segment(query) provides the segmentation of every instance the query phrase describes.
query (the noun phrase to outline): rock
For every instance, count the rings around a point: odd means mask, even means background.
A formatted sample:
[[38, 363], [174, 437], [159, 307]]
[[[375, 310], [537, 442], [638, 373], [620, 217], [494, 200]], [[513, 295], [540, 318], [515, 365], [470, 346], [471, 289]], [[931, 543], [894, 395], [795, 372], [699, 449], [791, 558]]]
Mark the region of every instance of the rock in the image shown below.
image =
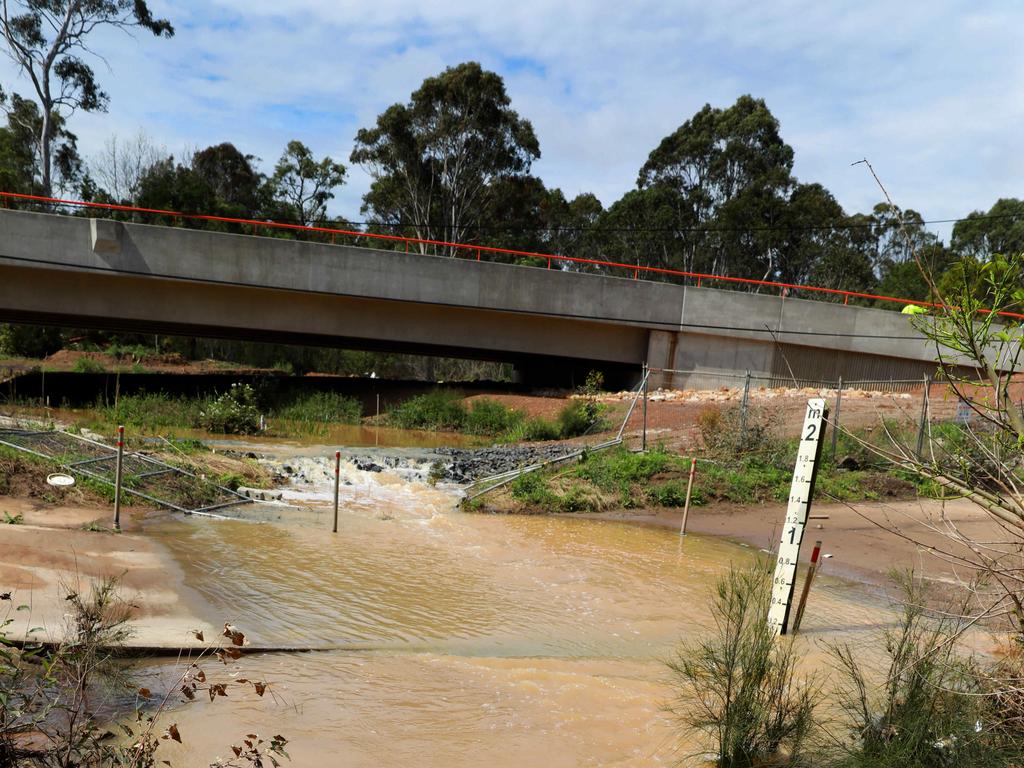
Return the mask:
[[268, 501], [280, 501], [283, 497], [283, 493], [279, 490], [272, 490], [243, 487], [238, 487], [237, 492], [250, 498], [255, 500]]

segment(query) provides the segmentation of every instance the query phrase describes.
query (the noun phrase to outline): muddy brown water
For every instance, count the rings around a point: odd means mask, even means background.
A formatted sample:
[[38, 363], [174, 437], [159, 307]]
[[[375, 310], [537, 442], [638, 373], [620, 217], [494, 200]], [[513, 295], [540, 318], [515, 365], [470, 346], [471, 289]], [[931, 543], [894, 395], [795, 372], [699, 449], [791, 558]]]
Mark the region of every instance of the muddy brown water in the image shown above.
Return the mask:
[[[194, 609], [211, 621], [229, 620], [246, 631], [252, 642], [339, 648], [315, 653], [252, 655], [228, 667], [207, 662], [209, 674], [270, 681], [272, 694], [261, 698], [237, 686], [215, 702], [200, 700], [176, 708], [164, 717], [177, 724], [185, 744], [165, 743], [162, 757], [180, 765], [206, 765], [247, 733], [284, 734], [295, 766], [640, 766], [673, 764], [700, 745], [680, 742], [664, 706], [674, 695], [665, 663], [681, 640], [695, 637], [711, 621], [705, 605], [710, 583], [732, 562], [746, 562], [756, 551], [721, 540], [690, 535], [682, 546], [675, 533], [617, 523], [554, 517], [506, 517], [463, 514], [455, 509], [456, 492], [384, 473], [357, 473], [343, 489], [339, 534], [329, 533], [329, 485], [315, 480], [293, 490], [290, 501], [326, 513], [301, 524], [255, 524], [233, 521], [169, 520], [152, 525], [148, 531], [172, 551], [203, 603]], [[816, 584], [801, 641], [805, 667], [820, 664], [824, 638], [864, 643], [888, 616], [876, 591], [825, 577]], [[179, 661], [143, 664], [143, 673], [166, 688], [183, 669]]]

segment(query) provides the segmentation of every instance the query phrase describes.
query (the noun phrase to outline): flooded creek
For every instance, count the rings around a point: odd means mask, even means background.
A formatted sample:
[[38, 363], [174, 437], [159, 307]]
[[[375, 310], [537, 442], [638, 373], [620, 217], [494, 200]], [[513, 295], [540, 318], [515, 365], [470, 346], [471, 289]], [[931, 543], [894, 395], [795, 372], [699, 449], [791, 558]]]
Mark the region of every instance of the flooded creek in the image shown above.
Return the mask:
[[[164, 757], [182, 765], [204, 765], [247, 732], [287, 735], [293, 766], [499, 766], [672, 765], [678, 760], [676, 734], [662, 707], [673, 695], [664, 663], [681, 639], [692, 637], [709, 623], [707, 589], [728, 564], [754, 557], [754, 551], [719, 539], [689, 536], [683, 546], [673, 532], [618, 523], [559, 517], [508, 517], [465, 514], [457, 510], [455, 489], [434, 488], [412, 473], [362, 472], [346, 465], [338, 535], [330, 534], [330, 477], [327, 464], [306, 459], [303, 477], [285, 496], [304, 513], [280, 523], [166, 519], [148, 526], [148, 533], [172, 552], [184, 571], [186, 584], [203, 599], [194, 609], [205, 620], [238, 624], [253, 643], [332, 649], [308, 653], [248, 655], [226, 669], [210, 661], [210, 672], [270, 681], [273, 698], [231, 688], [228, 699], [192, 702], [167, 716], [178, 725], [185, 743], [168, 745]], [[820, 657], [822, 637], [856, 640], [877, 627], [879, 598], [866, 588], [825, 577], [816, 584], [802, 635], [807, 664]], [[148, 662], [144, 671], [170, 684], [180, 664]]]

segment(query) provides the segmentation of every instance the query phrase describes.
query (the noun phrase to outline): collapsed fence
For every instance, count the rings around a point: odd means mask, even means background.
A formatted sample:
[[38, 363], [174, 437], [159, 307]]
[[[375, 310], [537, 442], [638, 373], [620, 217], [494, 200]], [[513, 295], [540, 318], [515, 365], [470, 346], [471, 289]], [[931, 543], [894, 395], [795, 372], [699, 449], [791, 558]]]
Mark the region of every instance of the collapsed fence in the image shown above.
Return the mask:
[[[123, 456], [121, 483], [122, 492], [163, 508], [189, 515], [223, 517], [224, 510], [253, 502], [248, 497], [149, 455], [133, 451]], [[80, 477], [87, 478], [112, 488], [116, 487], [117, 450], [103, 443], [62, 431], [3, 428], [0, 432], [0, 445], [47, 460], [64, 470]]]

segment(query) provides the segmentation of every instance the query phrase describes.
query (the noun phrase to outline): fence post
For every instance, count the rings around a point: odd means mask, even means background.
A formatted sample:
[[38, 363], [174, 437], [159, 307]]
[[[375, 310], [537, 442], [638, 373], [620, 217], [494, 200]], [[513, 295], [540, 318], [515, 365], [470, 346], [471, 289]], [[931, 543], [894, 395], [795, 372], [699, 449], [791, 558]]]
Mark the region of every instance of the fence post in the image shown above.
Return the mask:
[[691, 460], [691, 465], [688, 480], [680, 531], [680, 536], [685, 536], [686, 532], [688, 513], [690, 505], [691, 496], [694, 479], [697, 460], [695, 456]]
[[916, 454], [919, 460], [922, 458], [924, 446], [925, 433], [927, 429], [929, 401], [930, 380], [926, 373], [923, 377], [923, 394], [919, 430], [916, 449]]
[[796, 634], [799, 630], [812, 582], [815, 575], [822, 543], [820, 540], [815, 542], [814, 548], [812, 552], [811, 561], [806, 575], [804, 584], [793, 625], [792, 634]]
[[340, 482], [340, 460], [341, 452], [336, 450], [335, 457], [335, 467], [334, 472], [335, 478], [333, 504], [333, 533], [337, 533], [338, 529], [339, 488]]
[[741, 434], [745, 436], [746, 432], [749, 394], [751, 375], [748, 368], [745, 375], [745, 380], [741, 406]]
[[114, 522], [113, 525], [115, 531], [120, 531], [120, 513], [121, 499], [122, 477], [123, 454], [124, 446], [124, 426], [118, 426], [117, 451], [115, 470]]
[[838, 389], [836, 399], [836, 404], [834, 413], [833, 424], [831, 452], [833, 462], [835, 461], [837, 449], [837, 443], [840, 420], [841, 401], [842, 399], [843, 379], [840, 375], [838, 382]]
[[647, 436], [648, 414], [648, 387], [649, 369], [646, 362], [643, 363], [643, 375], [642, 383], [643, 393], [643, 399], [642, 420], [643, 424], [642, 431], [642, 450], [647, 451]]

